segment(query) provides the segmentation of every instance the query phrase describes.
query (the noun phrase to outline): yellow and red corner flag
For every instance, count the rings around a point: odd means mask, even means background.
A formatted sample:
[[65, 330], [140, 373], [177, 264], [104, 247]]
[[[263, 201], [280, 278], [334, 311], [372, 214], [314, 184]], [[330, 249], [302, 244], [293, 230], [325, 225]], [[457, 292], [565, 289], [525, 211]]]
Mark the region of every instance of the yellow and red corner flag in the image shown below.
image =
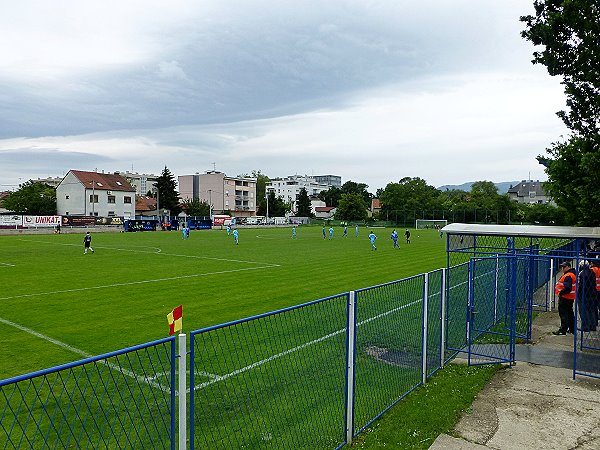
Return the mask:
[[182, 330], [182, 305], [177, 306], [172, 312], [167, 315], [167, 318], [169, 326], [169, 335], [173, 335], [176, 332]]

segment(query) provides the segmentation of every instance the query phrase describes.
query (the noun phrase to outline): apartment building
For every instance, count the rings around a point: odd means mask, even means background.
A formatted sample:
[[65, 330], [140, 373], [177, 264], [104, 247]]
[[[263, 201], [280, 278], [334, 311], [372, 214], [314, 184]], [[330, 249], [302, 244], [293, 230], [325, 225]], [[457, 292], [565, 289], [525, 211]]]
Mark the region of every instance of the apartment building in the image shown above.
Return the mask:
[[257, 208], [256, 189], [256, 178], [230, 177], [220, 171], [212, 170], [202, 174], [178, 176], [179, 193], [182, 200], [190, 200], [197, 199], [211, 205], [212, 214], [230, 213], [234, 216], [247, 217], [255, 216]]

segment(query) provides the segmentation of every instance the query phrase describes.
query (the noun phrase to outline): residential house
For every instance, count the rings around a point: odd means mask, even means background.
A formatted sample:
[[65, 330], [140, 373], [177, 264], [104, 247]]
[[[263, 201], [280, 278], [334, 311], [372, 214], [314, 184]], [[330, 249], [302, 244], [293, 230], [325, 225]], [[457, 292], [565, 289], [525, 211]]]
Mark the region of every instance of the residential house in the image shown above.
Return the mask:
[[543, 188], [543, 183], [538, 180], [524, 180], [514, 186], [511, 185], [508, 191], [508, 194], [511, 199], [520, 203], [539, 204], [554, 204]]
[[335, 215], [336, 209], [336, 207], [330, 207], [326, 206], [324, 207], [315, 207], [315, 218], [320, 219], [333, 219]]
[[136, 216], [156, 216], [157, 212], [157, 202], [156, 198], [148, 196], [142, 195], [137, 195], [136, 198], [135, 212]]
[[70, 170], [56, 188], [57, 206], [58, 215], [77, 216], [122, 217], [126, 219], [135, 217], [135, 189], [121, 176], [116, 174]]

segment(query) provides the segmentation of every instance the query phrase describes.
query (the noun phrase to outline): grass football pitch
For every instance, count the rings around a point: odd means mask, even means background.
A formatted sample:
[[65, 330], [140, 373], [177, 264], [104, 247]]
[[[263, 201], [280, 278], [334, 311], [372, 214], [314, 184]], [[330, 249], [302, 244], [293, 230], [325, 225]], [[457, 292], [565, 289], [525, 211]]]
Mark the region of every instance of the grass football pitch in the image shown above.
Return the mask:
[[412, 230], [412, 244], [405, 244], [399, 228], [401, 250], [392, 248], [391, 229], [375, 228], [377, 251], [372, 251], [367, 235], [370, 230], [362, 227], [357, 238], [349, 227], [349, 237], [342, 237], [342, 229], [336, 226], [334, 239], [322, 239], [321, 227], [299, 226], [296, 240], [291, 238], [291, 228], [243, 228], [239, 230], [239, 245], [223, 230], [194, 230], [185, 241], [180, 232], [92, 233], [94, 253], [83, 254], [83, 234], [39, 235], [0, 235], [0, 277], [2, 288], [0, 295], [0, 361], [0, 379], [10, 377], [158, 339], [168, 335], [167, 315], [176, 305], [183, 304], [183, 324], [185, 332], [403, 278], [446, 266], [445, 242], [435, 230]]

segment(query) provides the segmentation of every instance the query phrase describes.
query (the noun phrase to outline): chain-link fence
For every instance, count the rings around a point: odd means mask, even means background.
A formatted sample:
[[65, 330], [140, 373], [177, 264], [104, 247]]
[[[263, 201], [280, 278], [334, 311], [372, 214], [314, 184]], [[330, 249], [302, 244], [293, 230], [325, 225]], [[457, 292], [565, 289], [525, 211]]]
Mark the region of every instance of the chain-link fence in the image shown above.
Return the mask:
[[129, 448], [175, 448], [175, 424], [174, 419], [175, 391], [171, 388], [175, 379], [175, 338], [168, 338], [157, 341], [41, 371], [0, 381], [0, 445], [3, 449], [82, 448], [98, 449]]

